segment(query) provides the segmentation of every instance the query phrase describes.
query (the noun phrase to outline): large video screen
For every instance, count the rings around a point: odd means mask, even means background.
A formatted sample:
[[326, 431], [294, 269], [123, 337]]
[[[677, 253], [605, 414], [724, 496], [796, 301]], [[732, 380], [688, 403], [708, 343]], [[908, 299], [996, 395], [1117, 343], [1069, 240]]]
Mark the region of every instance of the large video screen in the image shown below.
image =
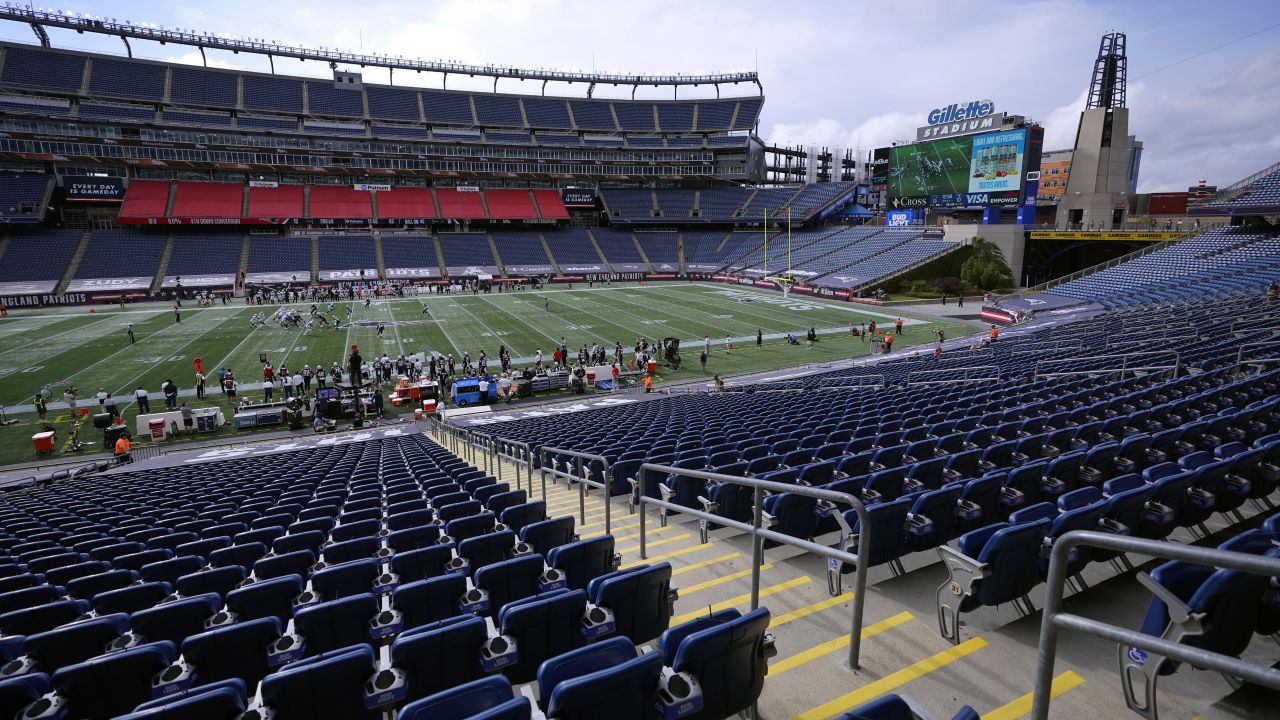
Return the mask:
[[951, 138], [925, 143], [893, 147], [891, 151], [888, 188], [890, 198], [915, 198], [914, 206], [963, 204], [970, 205], [987, 204], [980, 194], [1017, 192], [1020, 188], [1026, 148], [1026, 129], [1017, 129], [1002, 132]]

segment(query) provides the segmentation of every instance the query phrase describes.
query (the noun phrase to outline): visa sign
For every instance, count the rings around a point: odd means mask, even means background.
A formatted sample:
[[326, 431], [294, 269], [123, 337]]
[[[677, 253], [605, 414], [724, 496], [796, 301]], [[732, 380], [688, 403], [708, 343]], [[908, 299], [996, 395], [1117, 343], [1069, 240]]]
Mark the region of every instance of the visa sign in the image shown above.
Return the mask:
[[930, 111], [927, 117], [928, 125], [936, 125], [940, 124], [980, 118], [992, 114], [996, 108], [991, 100], [976, 100], [966, 103], [952, 104], [942, 108], [936, 108]]

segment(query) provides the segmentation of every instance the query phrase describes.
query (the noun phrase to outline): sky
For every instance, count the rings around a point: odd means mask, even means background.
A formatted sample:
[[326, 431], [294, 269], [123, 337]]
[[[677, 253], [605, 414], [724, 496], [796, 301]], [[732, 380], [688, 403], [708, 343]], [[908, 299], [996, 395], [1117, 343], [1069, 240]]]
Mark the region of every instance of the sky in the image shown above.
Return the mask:
[[[353, 51], [470, 63], [653, 74], [758, 70], [766, 96], [759, 133], [769, 143], [871, 149], [911, 138], [930, 108], [987, 98], [1001, 111], [1027, 116], [1046, 127], [1046, 150], [1071, 147], [1101, 36], [1110, 30], [1127, 33], [1130, 129], [1144, 143], [1139, 192], [1183, 190], [1201, 180], [1226, 186], [1280, 160], [1280, 2], [1273, 0], [1122, 2], [1070, 0], [964, 3], [930, 0], [889, 3], [852, 1], [652, 0], [637, 2], [546, 0], [458, 0], [279, 3], [174, 0], [170, 2], [68, 2], [56, 8], [141, 23]], [[119, 39], [51, 29], [53, 46], [119, 54], [124, 50]], [[134, 56], [199, 64], [195, 49], [133, 41]], [[210, 66], [266, 71], [266, 58], [210, 51]], [[278, 60], [277, 73], [328, 76], [325, 64]], [[26, 25], [0, 22], [0, 38], [32, 43], [34, 36]], [[395, 84], [441, 87], [441, 76], [399, 73]], [[449, 88], [493, 90], [493, 79], [449, 77]], [[541, 83], [502, 80], [498, 91], [542, 93]], [[548, 85], [547, 94], [582, 96], [584, 85]], [[630, 97], [631, 87], [598, 87], [595, 97]], [[755, 85], [721, 86], [722, 96], [757, 94]], [[680, 98], [714, 95], [713, 87], [680, 88]], [[669, 98], [672, 89], [643, 88], [636, 97]], [[386, 70], [364, 69], [365, 82], [387, 82]]]

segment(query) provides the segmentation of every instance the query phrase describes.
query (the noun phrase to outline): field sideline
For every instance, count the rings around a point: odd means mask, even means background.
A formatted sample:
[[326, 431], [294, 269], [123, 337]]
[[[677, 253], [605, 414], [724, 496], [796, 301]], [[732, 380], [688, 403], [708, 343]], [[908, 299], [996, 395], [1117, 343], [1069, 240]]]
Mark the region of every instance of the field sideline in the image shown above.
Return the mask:
[[[28, 438], [35, 420], [31, 404], [35, 393], [47, 384], [69, 381], [78, 386], [81, 406], [97, 404], [92, 397], [101, 387], [120, 399], [119, 408], [132, 415], [133, 390], [140, 385], [150, 392], [153, 409], [164, 405], [158, 387], [171, 377], [186, 400], [197, 406], [223, 401], [214, 373], [221, 367], [231, 367], [241, 384], [241, 393], [260, 399], [260, 352], [278, 368], [343, 364], [349, 345], [358, 344], [364, 357], [428, 352], [477, 355], [484, 348], [495, 367], [498, 346], [505, 344], [517, 366], [529, 364], [539, 348], [547, 360], [562, 336], [575, 351], [581, 344], [622, 342], [628, 361], [638, 338], [680, 337], [684, 371], [659, 370], [660, 379], [681, 379], [697, 372], [703, 335], [711, 336], [713, 348], [706, 372], [727, 376], [866, 355], [870, 346], [851, 337], [847, 326], [872, 321], [887, 327], [898, 314], [882, 309], [718, 284], [666, 283], [494, 294], [411, 297], [335, 304], [344, 326], [338, 331], [321, 326], [309, 333], [273, 325], [250, 331], [249, 317], [261, 309], [270, 316], [277, 306], [246, 307], [242, 300], [202, 309], [184, 303], [178, 324], [168, 304], [152, 303], [122, 309], [112, 306], [16, 310], [0, 323], [0, 400], [11, 416], [31, 421], [0, 428], [0, 464], [32, 459]], [[898, 346], [932, 342], [939, 326], [952, 338], [972, 331], [969, 325], [903, 315], [908, 327]], [[194, 401], [193, 360], [200, 356], [211, 382], [206, 402]], [[60, 387], [53, 392], [50, 418], [65, 418]], [[812, 350], [805, 349], [803, 334], [813, 326], [821, 338]], [[785, 333], [795, 333], [802, 339], [799, 347], [785, 344]], [[138, 342], [129, 345], [125, 326], [132, 321]], [[764, 347], [754, 348], [756, 330], [765, 333]], [[384, 337], [377, 337], [376, 323], [386, 322]], [[307, 316], [310, 304], [293, 304]], [[346, 307], [351, 307], [353, 324], [346, 324]], [[10, 451], [17, 444], [21, 449], [16, 459]], [[726, 335], [736, 348], [727, 352]]]

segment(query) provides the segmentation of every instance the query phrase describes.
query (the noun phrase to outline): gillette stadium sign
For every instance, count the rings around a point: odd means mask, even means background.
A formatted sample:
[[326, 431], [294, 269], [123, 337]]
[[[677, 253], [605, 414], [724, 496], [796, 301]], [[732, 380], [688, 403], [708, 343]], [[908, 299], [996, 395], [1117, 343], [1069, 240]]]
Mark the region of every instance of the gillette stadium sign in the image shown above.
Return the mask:
[[984, 99], [952, 104], [931, 110], [926, 117], [928, 125], [917, 129], [917, 141], [981, 132], [998, 129], [1002, 126], [1005, 114], [995, 112], [995, 105], [992, 101]]

